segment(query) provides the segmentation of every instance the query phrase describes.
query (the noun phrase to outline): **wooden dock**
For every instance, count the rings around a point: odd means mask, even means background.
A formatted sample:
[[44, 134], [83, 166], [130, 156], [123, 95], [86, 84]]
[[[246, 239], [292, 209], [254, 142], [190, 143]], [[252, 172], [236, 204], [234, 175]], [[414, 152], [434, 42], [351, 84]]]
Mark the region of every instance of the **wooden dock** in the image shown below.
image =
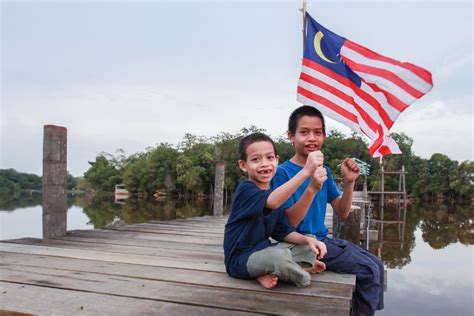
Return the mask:
[[68, 232], [66, 236], [52, 239], [25, 238], [0, 242], [0, 315], [22, 315], [8, 312], [45, 315], [200, 315], [253, 314], [302, 314], [325, 315], [349, 315], [356, 276], [326, 272], [314, 275], [310, 287], [300, 289], [281, 282], [276, 288], [269, 290], [262, 288], [253, 280], [240, 280], [231, 278], [226, 274], [223, 262], [223, 232], [227, 217], [204, 217], [137, 224], [109, 229], [77, 230]]

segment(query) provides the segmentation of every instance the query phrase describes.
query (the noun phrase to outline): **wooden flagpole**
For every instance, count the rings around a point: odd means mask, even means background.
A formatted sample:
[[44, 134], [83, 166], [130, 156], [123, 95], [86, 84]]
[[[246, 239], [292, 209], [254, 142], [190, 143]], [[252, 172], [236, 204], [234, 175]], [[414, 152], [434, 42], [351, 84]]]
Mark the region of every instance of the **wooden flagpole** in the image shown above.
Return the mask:
[[305, 0], [303, 0], [303, 5], [301, 11], [302, 11], [303, 19], [303, 27], [302, 31], [303, 39], [303, 54], [301, 55], [304, 55], [305, 42], [306, 38], [306, 23], [307, 19], [306, 15], [307, 7], [307, 1]]

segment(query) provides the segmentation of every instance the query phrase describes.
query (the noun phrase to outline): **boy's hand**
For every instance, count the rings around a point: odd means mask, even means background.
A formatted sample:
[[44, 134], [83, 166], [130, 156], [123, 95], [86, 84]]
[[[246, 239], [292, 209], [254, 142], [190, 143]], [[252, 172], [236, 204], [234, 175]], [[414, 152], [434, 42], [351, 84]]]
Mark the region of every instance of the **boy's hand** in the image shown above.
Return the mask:
[[321, 151], [317, 150], [319, 151], [310, 152], [307, 158], [304, 168], [306, 171], [308, 175], [312, 175], [314, 172], [318, 167], [323, 165], [324, 161], [324, 155]]
[[310, 247], [312, 250], [316, 255], [317, 259], [322, 259], [327, 254], [327, 250], [326, 245], [322, 242], [315, 239], [311, 237], [307, 237], [307, 242]]
[[341, 167], [341, 172], [343, 177], [346, 182], [350, 182], [351, 183], [355, 182], [358, 177], [360, 173], [360, 169], [357, 163], [351, 158], [347, 158], [342, 162]]
[[320, 190], [324, 183], [327, 179], [327, 173], [326, 169], [322, 166], [319, 166], [313, 174], [312, 173], [311, 182], [312, 186], [318, 191]]

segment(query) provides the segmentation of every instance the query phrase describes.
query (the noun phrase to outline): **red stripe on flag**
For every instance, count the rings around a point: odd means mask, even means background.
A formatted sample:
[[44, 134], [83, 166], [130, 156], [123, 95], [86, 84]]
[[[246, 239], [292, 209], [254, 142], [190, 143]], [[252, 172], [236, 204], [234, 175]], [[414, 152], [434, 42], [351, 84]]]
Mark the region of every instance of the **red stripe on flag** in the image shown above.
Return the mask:
[[314, 85], [336, 96], [351, 105], [354, 106], [357, 111], [361, 116], [363, 120], [364, 120], [371, 130], [375, 132], [377, 129], [378, 123], [375, 122], [368, 113], [357, 104], [352, 97], [346, 94], [340, 90], [324, 82], [305, 73], [301, 73], [300, 79], [304, 81]]
[[401, 62], [391, 58], [380, 55], [373, 51], [362, 46], [347, 39], [346, 39], [343, 45], [355, 51], [368, 58], [385, 62], [404, 68], [412, 72], [419, 77], [429, 84], [433, 86], [432, 77], [430, 72], [422, 68], [407, 62]]
[[372, 156], [374, 155], [374, 154], [377, 150], [382, 144], [383, 140], [383, 137], [379, 137], [368, 149], [369, 154]]
[[381, 155], [388, 155], [392, 154], [392, 152], [390, 148], [387, 146], [383, 145], [378, 149], [380, 150], [378, 150]]
[[383, 69], [369, 66], [357, 63], [353, 61], [346, 57], [343, 57], [344, 62], [353, 70], [377, 76], [385, 79], [390, 81], [405, 91], [409, 94], [416, 98], [421, 98], [424, 94], [424, 93], [416, 89], [408, 84], [403, 80], [399, 77], [390, 71]]
[[366, 92], [362, 90], [353, 82], [347, 78], [335, 73], [329, 69], [318, 64], [310, 60], [305, 58], [303, 61], [303, 65], [313, 69], [333, 79], [346, 86], [352, 90], [362, 99], [374, 108], [379, 114], [386, 127], [390, 129], [394, 122], [390, 118], [384, 109], [380, 104], [373, 96]]
[[378, 86], [376, 84], [367, 82], [363, 80], [365, 84], [366, 84], [371, 87], [374, 91], [379, 92], [384, 94], [389, 104], [397, 110], [397, 111], [402, 112], [407, 108], [408, 108], [408, 105], [406, 104], [394, 95], [391, 93], [387, 91], [382, 89]]
[[297, 93], [302, 95], [308, 98], [325, 106], [331, 110], [335, 112], [349, 120], [357, 124], [358, 124], [358, 120], [356, 116], [352, 113], [348, 111], [327, 99], [301, 87], [302, 86], [298, 86], [297, 91]]

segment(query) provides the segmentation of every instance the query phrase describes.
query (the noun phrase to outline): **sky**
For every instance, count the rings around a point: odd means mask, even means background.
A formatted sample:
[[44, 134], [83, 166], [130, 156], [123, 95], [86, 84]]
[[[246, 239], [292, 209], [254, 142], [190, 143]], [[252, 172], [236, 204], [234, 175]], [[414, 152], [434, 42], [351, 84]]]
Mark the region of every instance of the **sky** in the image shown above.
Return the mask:
[[[19, 171], [42, 175], [43, 126], [47, 124], [61, 125], [68, 129], [68, 171], [75, 176], [81, 176], [100, 152], [114, 153], [119, 147], [129, 155], [163, 143], [178, 144], [186, 133], [212, 137], [223, 132], [234, 134], [244, 127], [254, 125], [265, 130], [273, 137], [285, 136], [288, 115], [299, 105], [296, 100], [296, 88], [301, 67], [302, 49], [302, 1], [73, 1], [0, 1], [1, 17], [1, 48], [0, 169], [13, 168]], [[421, 66], [433, 74], [434, 89], [399, 116], [391, 131], [405, 133], [414, 140], [413, 148], [416, 155], [427, 158], [438, 151], [458, 161], [473, 160], [473, 5], [471, 1], [456, 2], [452, 1], [310, 1], [307, 7], [310, 14], [320, 23], [334, 32], [384, 55]], [[328, 118], [327, 126], [347, 134], [349, 129]]]

